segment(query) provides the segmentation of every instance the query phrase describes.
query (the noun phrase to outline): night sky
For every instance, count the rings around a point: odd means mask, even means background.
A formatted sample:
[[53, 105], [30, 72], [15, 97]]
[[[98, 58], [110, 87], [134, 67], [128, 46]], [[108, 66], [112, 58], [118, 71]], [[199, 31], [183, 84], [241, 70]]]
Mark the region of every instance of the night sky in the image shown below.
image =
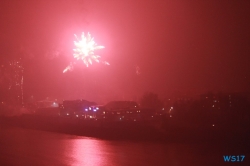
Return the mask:
[[[25, 97], [28, 98], [33, 95], [38, 99], [42, 99], [46, 97], [70, 99], [83, 98], [96, 101], [104, 102], [115, 99], [131, 99], [136, 100], [145, 92], [154, 92], [162, 96], [185, 94], [193, 95], [213, 91], [237, 92], [250, 90], [250, 32], [250, 2], [246, 0], [232, 1], [208, 0], [204, 1], [196, 0], [159, 0], [155, 1], [149, 0], [129, 0], [125, 1], [111, 0], [93, 0], [89, 1], [79, 0], [21, 0], [1, 0], [0, 5], [0, 64], [7, 64], [12, 58], [21, 57], [24, 64], [24, 89]], [[111, 66], [95, 63], [87, 69], [79, 60], [74, 70], [63, 74], [62, 72], [69, 63], [75, 61], [73, 57], [74, 39], [74, 34], [80, 36], [82, 32], [90, 32], [97, 44], [105, 46], [105, 48], [96, 52], [104, 60], [109, 62]], [[140, 74], [136, 74], [136, 68], [140, 68]]]

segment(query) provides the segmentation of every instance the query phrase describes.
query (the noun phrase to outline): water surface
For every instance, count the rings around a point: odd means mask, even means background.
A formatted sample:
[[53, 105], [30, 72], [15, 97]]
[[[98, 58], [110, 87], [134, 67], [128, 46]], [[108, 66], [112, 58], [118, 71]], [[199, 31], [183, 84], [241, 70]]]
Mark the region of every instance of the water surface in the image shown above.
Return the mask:
[[[81, 165], [102, 166], [135, 166], [142, 165], [147, 166], [154, 165], [177, 166], [185, 165], [186, 166], [217, 165], [230, 165], [234, 163], [224, 163], [222, 156], [226, 153], [230, 153], [226, 147], [217, 144], [205, 143], [178, 143], [171, 142], [167, 143], [149, 142], [104, 140], [95, 138], [71, 135], [35, 130], [26, 129], [15, 127], [11, 127], [1, 126], [0, 145], [0, 165], [16, 165], [20, 166], [33, 165], [63, 165], [76, 166]], [[240, 163], [245, 165], [246, 163]]]

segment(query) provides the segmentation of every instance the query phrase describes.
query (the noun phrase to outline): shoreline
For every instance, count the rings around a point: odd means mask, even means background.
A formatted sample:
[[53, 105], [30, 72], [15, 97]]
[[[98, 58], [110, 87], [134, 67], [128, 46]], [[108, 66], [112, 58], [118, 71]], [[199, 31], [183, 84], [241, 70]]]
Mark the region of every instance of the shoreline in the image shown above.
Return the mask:
[[144, 141], [173, 142], [188, 142], [193, 143], [197, 142], [228, 143], [240, 142], [249, 144], [250, 136], [250, 132], [244, 131], [246, 132], [224, 130], [213, 128], [198, 129], [182, 128], [162, 123], [157, 124], [145, 122], [115, 122], [103, 121], [99, 120], [95, 121], [76, 119], [55, 117], [51, 117], [30, 115], [21, 115], [23, 116], [5, 117], [0, 117], [0, 125], [14, 126], [31, 129], [49, 131], [53, 132], [69, 134], [74, 135], [95, 137], [104, 139], [119, 140], [133, 140]]

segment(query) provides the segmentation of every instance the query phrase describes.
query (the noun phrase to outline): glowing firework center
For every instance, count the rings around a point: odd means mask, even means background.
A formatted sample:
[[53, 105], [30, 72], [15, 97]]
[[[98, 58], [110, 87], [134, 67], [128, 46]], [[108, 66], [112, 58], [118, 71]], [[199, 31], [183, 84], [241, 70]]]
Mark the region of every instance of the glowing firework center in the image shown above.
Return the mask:
[[86, 37], [85, 38], [84, 33], [82, 33], [81, 40], [78, 39], [76, 35], [75, 34], [77, 41], [74, 41], [74, 43], [77, 48], [72, 50], [74, 51], [74, 58], [78, 59], [77, 60], [81, 59], [88, 68], [89, 64], [92, 64], [92, 61], [98, 62], [99, 64], [99, 60], [100, 56], [99, 55], [95, 55], [94, 52], [95, 50], [104, 48], [104, 46], [97, 46], [97, 45], [94, 40], [89, 33], [88, 33]]
[[[98, 49], [101, 49], [105, 47], [103, 46], [99, 46], [95, 43], [94, 38], [93, 39], [89, 33], [85, 36], [82, 32], [81, 39], [77, 39], [79, 38], [75, 35], [75, 36], [77, 40], [78, 41], [74, 41], [74, 43], [76, 47], [76, 49], [73, 49], [74, 53], [73, 56], [78, 60], [82, 60], [86, 66], [87, 67], [93, 63], [93, 61], [97, 62], [98, 63], [100, 62], [99, 58], [101, 57], [99, 55], [95, 55], [94, 51]], [[73, 63], [72, 63], [64, 69], [63, 73], [64, 73], [70, 70], [71, 72], [73, 69]], [[100, 61], [106, 65], [109, 65], [109, 63], [105, 61]]]

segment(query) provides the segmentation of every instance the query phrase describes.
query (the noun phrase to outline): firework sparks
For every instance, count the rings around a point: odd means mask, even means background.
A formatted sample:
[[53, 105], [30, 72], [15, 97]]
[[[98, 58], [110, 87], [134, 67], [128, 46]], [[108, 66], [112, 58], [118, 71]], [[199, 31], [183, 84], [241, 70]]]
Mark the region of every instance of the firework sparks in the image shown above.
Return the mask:
[[100, 56], [99, 55], [95, 55], [94, 51], [98, 49], [101, 49], [105, 47], [103, 46], [99, 46], [95, 43], [94, 38], [93, 39], [89, 33], [85, 36], [84, 33], [82, 33], [81, 40], [78, 39], [76, 35], [75, 36], [77, 40], [74, 43], [77, 48], [72, 50], [74, 51], [74, 58], [76, 58], [78, 60], [82, 60], [87, 67], [93, 63], [93, 61], [97, 62], [97, 63], [101, 62], [99, 60]]
[[106, 61], [102, 62], [106, 65], [110, 65], [109, 62]]
[[[76, 60], [82, 60], [86, 67], [93, 64], [93, 62], [97, 62], [98, 63], [100, 62], [104, 64], [105, 65], [111, 65], [106, 61], [100, 61], [100, 56], [95, 54], [94, 51], [100, 49], [104, 48], [104, 46], [99, 46], [95, 43], [94, 39], [89, 33], [85, 36], [84, 32], [83, 34], [82, 32], [81, 39], [79, 39], [75, 34], [77, 41], [74, 41], [74, 45], [77, 47], [74, 49], [73, 48], [74, 53], [73, 55]], [[68, 71], [72, 71], [75, 63], [70, 62], [72, 63], [64, 69], [63, 72], [64, 73]]]
[[13, 98], [13, 102], [17, 104], [23, 104], [24, 91], [23, 87], [24, 81], [24, 69], [23, 65], [22, 60], [21, 58], [15, 58], [15, 59], [10, 61], [9, 63], [5, 65], [1, 65], [0, 78], [0, 90], [7, 90], [6, 95], [10, 95], [11, 97], [11, 101]]

